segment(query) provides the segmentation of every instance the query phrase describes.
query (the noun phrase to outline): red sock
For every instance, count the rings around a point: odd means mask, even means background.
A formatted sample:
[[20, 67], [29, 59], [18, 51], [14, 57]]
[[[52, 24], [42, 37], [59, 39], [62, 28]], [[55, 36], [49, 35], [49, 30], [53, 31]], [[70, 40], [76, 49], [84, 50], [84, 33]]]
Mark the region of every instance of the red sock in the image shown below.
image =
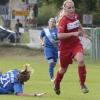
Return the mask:
[[63, 74], [59, 73], [59, 72], [58, 70], [55, 80], [56, 84], [58, 88], [59, 88], [61, 80], [62, 80], [64, 73]]
[[85, 65], [83, 66], [78, 66], [78, 70], [80, 82], [81, 87], [83, 85], [84, 85], [86, 78], [86, 69]]

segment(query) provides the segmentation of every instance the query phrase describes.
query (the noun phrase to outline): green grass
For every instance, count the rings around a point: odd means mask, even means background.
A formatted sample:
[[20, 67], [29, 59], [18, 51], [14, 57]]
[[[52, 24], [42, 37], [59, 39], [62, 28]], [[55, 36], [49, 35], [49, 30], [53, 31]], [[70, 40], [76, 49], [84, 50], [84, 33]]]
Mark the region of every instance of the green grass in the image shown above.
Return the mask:
[[[72, 65], [68, 67], [70, 67], [66, 73], [61, 84], [61, 94], [62, 95], [58, 96], [54, 93], [52, 84], [50, 81], [48, 73], [48, 65], [41, 52], [37, 53], [39, 54], [34, 53], [34, 52], [37, 52], [33, 50], [34, 51], [26, 50], [28, 51], [23, 51], [23, 53], [22, 54], [22, 50], [16, 49], [16, 50], [16, 54], [12, 52], [14, 52], [15, 52], [14, 50], [13, 50], [9, 52], [13, 54], [10, 54], [10, 56], [8, 51], [7, 53], [6, 51], [4, 56], [3, 57], [0, 53], [0, 69], [4, 72], [5, 72], [10, 69], [14, 68], [18, 68], [21, 69], [20, 65], [21, 66], [26, 63], [30, 63], [32, 67], [34, 70], [34, 74], [32, 75], [30, 80], [25, 84], [25, 88], [24, 91], [28, 93], [41, 92], [47, 92], [47, 94], [45, 96], [41, 97], [23, 97], [11, 95], [0, 95], [0, 100], [100, 100], [100, 77], [99, 79], [100, 73], [100, 65], [99, 61], [97, 62], [93, 62], [89, 60], [86, 61], [87, 69], [87, 84], [89, 88], [90, 92], [88, 94], [84, 94], [80, 91], [79, 80], [78, 82], [77, 66], [75, 63]], [[58, 64], [55, 69], [55, 73], [56, 72], [58, 68]], [[33, 54], [32, 53], [33, 51]]]

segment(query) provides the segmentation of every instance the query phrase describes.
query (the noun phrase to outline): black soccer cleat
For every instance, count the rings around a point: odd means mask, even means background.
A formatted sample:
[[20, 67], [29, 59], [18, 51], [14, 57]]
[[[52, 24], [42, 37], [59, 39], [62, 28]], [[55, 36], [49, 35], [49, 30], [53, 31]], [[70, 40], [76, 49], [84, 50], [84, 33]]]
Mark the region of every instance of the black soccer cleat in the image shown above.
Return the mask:
[[60, 84], [56, 84], [58, 83], [54, 81], [54, 90], [57, 95], [60, 95]]

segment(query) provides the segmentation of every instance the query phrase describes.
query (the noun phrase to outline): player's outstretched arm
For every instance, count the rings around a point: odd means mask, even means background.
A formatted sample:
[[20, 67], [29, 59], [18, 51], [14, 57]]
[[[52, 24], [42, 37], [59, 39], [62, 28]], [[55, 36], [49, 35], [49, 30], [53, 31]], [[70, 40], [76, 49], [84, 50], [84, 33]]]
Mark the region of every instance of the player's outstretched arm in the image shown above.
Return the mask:
[[85, 38], [89, 38], [87, 39], [92, 40], [91, 37], [88, 36], [86, 32], [83, 28], [81, 24], [80, 26], [80, 30]]
[[18, 93], [15, 95], [20, 96], [31, 96], [38, 97], [43, 96], [47, 93], [35, 93], [31, 94], [27, 93]]

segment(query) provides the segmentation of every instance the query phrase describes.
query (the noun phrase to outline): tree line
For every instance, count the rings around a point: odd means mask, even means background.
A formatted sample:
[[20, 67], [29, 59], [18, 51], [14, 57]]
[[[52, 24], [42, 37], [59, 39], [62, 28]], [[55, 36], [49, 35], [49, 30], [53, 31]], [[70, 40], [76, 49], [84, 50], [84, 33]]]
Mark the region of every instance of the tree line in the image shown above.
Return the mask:
[[[81, 11], [84, 13], [90, 13], [94, 11], [98, 12], [99, 10], [100, 12], [100, 0], [73, 0], [75, 4], [76, 10]], [[65, 0], [42, 0], [42, 3], [48, 3], [46, 4], [54, 3], [58, 9], [60, 8]]]

